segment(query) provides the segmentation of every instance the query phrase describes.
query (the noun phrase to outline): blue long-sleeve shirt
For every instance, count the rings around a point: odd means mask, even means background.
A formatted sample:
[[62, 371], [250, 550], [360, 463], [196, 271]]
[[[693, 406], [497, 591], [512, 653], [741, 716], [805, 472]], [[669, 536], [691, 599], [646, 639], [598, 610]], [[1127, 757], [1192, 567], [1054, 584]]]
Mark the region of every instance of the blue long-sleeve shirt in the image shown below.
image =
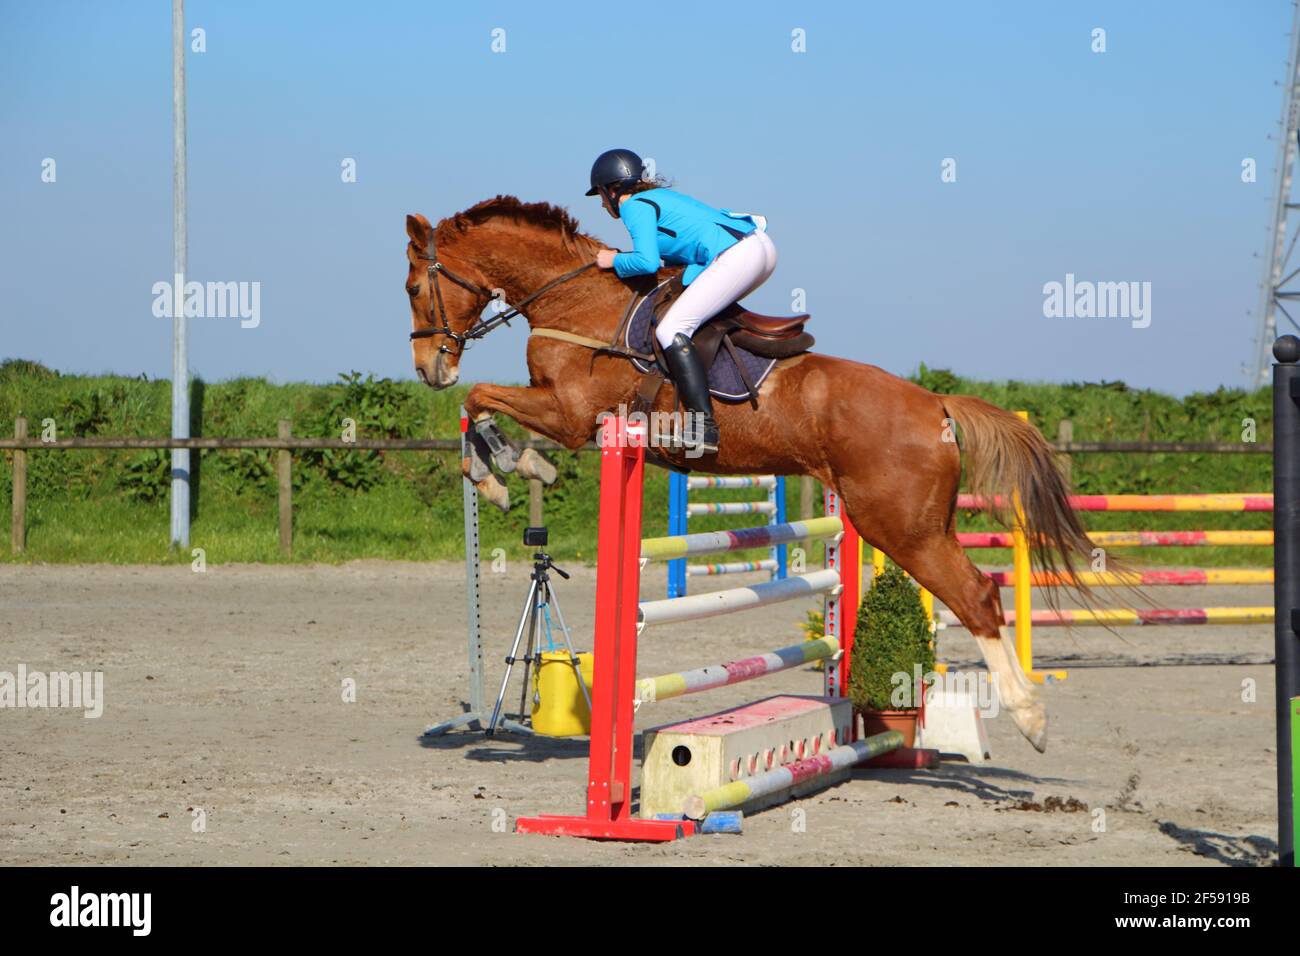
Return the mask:
[[619, 206], [620, 216], [633, 240], [633, 251], [616, 254], [613, 261], [615, 273], [622, 278], [658, 272], [661, 259], [671, 264], [687, 266], [682, 281], [687, 285], [722, 252], [755, 229], [755, 224], [747, 218], [736, 217], [724, 210], [717, 209], [676, 191], [660, 188], [633, 195]]

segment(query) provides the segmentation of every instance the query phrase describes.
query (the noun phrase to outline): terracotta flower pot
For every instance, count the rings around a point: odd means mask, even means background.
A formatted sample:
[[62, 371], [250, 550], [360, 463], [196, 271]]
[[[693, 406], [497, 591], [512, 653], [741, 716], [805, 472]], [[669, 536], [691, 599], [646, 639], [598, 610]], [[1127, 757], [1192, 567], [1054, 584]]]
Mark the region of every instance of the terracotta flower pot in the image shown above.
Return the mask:
[[868, 710], [855, 708], [855, 717], [860, 719], [862, 723], [861, 738], [896, 729], [902, 734], [904, 739], [903, 746], [909, 748], [914, 747], [920, 711], [916, 709], [896, 710]]

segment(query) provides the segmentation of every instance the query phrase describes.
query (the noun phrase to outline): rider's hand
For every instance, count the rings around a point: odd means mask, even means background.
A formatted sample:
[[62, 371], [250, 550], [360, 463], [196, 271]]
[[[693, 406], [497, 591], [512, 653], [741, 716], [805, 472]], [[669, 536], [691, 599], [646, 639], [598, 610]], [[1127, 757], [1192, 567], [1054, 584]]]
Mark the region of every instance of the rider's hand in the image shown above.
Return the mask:
[[613, 268], [614, 257], [617, 253], [617, 250], [603, 249], [598, 252], [596, 258], [596, 263], [599, 268], [604, 269], [609, 269]]

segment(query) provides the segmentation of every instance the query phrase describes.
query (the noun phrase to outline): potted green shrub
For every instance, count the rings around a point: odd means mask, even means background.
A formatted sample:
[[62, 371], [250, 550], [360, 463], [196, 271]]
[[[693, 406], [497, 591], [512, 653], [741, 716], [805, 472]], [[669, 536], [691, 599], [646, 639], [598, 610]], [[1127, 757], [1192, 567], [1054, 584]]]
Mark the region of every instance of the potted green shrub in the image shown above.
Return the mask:
[[849, 694], [857, 717], [862, 719], [864, 736], [896, 729], [903, 733], [905, 746], [913, 746], [925, 689], [916, 685], [934, 673], [935, 661], [931, 625], [921, 601], [919, 589], [901, 569], [891, 563], [872, 583], [859, 608], [850, 663]]

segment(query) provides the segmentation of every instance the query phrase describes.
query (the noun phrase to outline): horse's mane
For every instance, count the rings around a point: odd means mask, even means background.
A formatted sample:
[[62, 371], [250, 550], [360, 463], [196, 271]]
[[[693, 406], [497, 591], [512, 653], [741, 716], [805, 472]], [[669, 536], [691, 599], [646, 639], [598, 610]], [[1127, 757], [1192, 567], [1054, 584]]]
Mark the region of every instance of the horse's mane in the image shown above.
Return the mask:
[[602, 243], [580, 231], [578, 223], [566, 209], [544, 202], [526, 203], [512, 195], [498, 195], [474, 205], [439, 222], [436, 228], [436, 237], [439, 241], [450, 239], [454, 233], [464, 233], [471, 227], [496, 219], [506, 219], [556, 231], [566, 247], [591, 252], [603, 247]]

